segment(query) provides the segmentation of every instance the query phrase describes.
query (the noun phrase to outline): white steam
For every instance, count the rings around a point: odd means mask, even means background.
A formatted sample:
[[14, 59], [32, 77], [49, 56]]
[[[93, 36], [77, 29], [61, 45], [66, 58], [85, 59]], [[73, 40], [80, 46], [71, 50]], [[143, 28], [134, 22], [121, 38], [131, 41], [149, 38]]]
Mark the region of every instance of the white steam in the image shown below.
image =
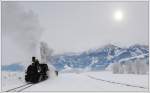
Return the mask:
[[32, 11], [26, 11], [22, 8], [24, 7], [19, 6], [19, 4], [15, 2], [2, 2], [2, 65], [4, 65], [18, 62], [21, 63], [25, 62], [29, 62], [30, 61], [32, 56], [37, 56], [37, 47], [39, 43], [40, 37], [42, 33], [42, 29], [39, 23], [38, 16]]

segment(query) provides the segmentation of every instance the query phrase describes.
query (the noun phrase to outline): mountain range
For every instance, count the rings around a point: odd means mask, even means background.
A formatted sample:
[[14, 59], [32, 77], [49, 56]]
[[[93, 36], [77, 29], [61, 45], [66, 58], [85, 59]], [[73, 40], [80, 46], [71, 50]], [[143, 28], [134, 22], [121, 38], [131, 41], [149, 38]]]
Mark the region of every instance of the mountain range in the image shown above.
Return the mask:
[[104, 46], [100, 48], [95, 49], [91, 49], [87, 51], [80, 53], [75, 53], [69, 54], [71, 53], [67, 53], [60, 55], [55, 55], [53, 58], [51, 63], [55, 66], [58, 71], [70, 68], [68, 69], [87, 69], [87, 68], [91, 70], [104, 70], [110, 63], [119, 62], [120, 62], [120, 60], [132, 58], [136, 59], [136, 56], [138, 59], [140, 55], [144, 55], [144, 58], [148, 58], [149, 56], [149, 47], [145, 45], [141, 45], [137, 44], [129, 47], [127, 48], [123, 48], [110, 44], [105, 46]]
[[[51, 64], [59, 71], [70, 69], [75, 69], [86, 70], [84, 69], [91, 70], [103, 70], [110, 64], [116, 62], [121, 62], [123, 60], [128, 60], [133, 59], [135, 60], [142, 57], [142, 58], [147, 59], [147, 63], [149, 63], [149, 59], [148, 61], [149, 55], [149, 46], [136, 44], [136, 45], [131, 46], [126, 48], [123, 48], [111, 44], [95, 49], [91, 49], [83, 52], [77, 53], [67, 53], [56, 55], [55, 55], [49, 59], [49, 63]], [[25, 68], [22, 64], [12, 63], [14, 64], [6, 65], [2, 65], [1, 68], [3, 72], [3, 70], [12, 71], [23, 71], [26, 67]]]

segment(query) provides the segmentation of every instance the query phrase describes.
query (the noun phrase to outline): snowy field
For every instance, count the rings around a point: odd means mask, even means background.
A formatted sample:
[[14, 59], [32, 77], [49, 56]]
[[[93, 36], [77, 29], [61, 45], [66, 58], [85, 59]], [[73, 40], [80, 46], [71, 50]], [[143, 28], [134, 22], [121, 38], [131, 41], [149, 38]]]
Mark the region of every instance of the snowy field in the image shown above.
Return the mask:
[[22, 72], [12, 72], [2, 71], [2, 91], [5, 91], [9, 89], [14, 88], [20, 85], [25, 84], [24, 77], [24, 73]]
[[[107, 71], [100, 71], [98, 72], [93, 72], [75, 73], [60, 73], [58, 77], [52, 77], [45, 81], [34, 85], [24, 90], [25, 91], [148, 91], [148, 75], [142, 75], [124, 74], [112, 74], [111, 72]], [[5, 91], [9, 89], [14, 88], [17, 86], [19, 86], [25, 84], [23, 76], [25, 75], [23, 73], [9, 72], [3, 72], [2, 75], [2, 87], [3, 91]], [[132, 86], [127, 86], [123, 84], [127, 84]], [[106, 80], [106, 81], [102, 81], [98, 79]], [[116, 82], [120, 84], [112, 83], [112, 82]], [[111, 82], [106, 82], [107, 81], [111, 81]], [[93, 77], [95, 78], [90, 78]], [[141, 86], [142, 88], [139, 87]], [[134, 87], [135, 86], [137, 87]]]

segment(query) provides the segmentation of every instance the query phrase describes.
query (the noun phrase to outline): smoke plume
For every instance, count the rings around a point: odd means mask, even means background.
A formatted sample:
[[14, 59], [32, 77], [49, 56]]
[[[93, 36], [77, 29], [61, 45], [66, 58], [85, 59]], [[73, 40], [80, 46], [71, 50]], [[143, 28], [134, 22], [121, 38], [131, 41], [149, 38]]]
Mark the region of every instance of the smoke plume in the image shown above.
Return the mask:
[[23, 62], [31, 60], [32, 55], [33, 56], [37, 56], [37, 47], [39, 43], [40, 37], [42, 33], [42, 29], [39, 22], [38, 17], [33, 11], [25, 11], [22, 6], [18, 5], [20, 4], [16, 2], [10, 2], [6, 1], [8, 2], [2, 2], [2, 65], [9, 64], [17, 62]]

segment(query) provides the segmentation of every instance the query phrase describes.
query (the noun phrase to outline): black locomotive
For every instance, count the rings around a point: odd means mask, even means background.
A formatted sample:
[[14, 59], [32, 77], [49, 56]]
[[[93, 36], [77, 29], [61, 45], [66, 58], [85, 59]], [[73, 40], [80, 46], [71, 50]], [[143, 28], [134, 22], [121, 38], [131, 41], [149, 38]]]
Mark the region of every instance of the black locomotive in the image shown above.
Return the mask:
[[41, 81], [46, 80], [48, 77], [47, 72], [49, 69], [48, 70], [48, 65], [46, 64], [41, 64], [38, 62], [39, 61], [34, 58], [36, 57], [32, 57], [33, 64], [32, 62], [32, 64], [28, 66], [25, 77], [25, 81], [28, 82], [33, 83], [37, 83]]

